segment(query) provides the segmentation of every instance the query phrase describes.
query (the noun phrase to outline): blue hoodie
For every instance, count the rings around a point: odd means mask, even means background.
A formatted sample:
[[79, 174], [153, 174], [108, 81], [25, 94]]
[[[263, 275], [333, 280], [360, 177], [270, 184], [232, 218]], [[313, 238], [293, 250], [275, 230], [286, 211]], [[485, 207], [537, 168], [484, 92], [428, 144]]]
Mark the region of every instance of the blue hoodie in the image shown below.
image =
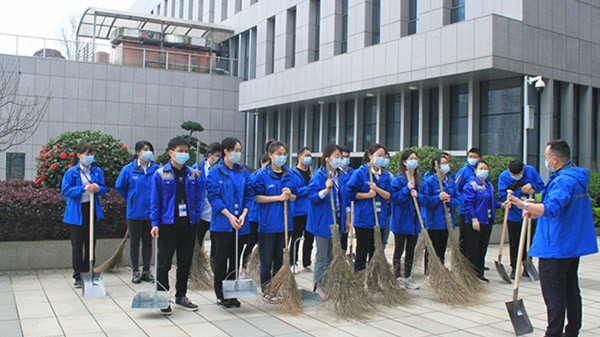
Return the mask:
[[[426, 208], [426, 228], [429, 230], [440, 230], [447, 229], [446, 216], [443, 204], [439, 197], [440, 191], [437, 174], [429, 174], [421, 185], [420, 192], [424, 201], [422, 205]], [[460, 205], [459, 197], [453, 177], [448, 173], [443, 180], [443, 184], [444, 192], [450, 195], [451, 198], [448, 207], [450, 213], [453, 226], [455, 226], [454, 219], [454, 208]]]
[[544, 215], [539, 218], [529, 254], [531, 256], [542, 258], [574, 258], [598, 252], [598, 248], [588, 187], [589, 183], [589, 174], [587, 169], [572, 166], [571, 162], [567, 162], [565, 167], [550, 176], [542, 197], [542, 202], [544, 206]]
[[[536, 193], [541, 192], [544, 187], [544, 182], [533, 166], [525, 165], [523, 176], [520, 180], [522, 185], [531, 184]], [[507, 169], [500, 174], [498, 180], [498, 193], [500, 200], [505, 201], [507, 197], [507, 189], [516, 181], [511, 177], [509, 169]], [[522, 210], [518, 209], [514, 204], [509, 211], [508, 220], [515, 222], [522, 222]], [[520, 188], [513, 191], [513, 196], [521, 198], [522, 197], [529, 197], [523, 194]]]
[[[258, 204], [255, 200], [254, 198], [253, 198], [249, 206], [248, 221], [251, 222], [258, 222], [259, 216], [259, 209]], [[252, 187], [253, 185], [254, 187], [254, 183], [256, 180], [257, 175], [260, 173], [261, 169], [260, 168], [256, 170], [251, 174]]]
[[472, 178], [470, 182], [464, 186], [463, 193], [464, 216], [467, 224], [472, 224], [472, 219], [476, 217], [481, 225], [493, 225], [495, 218], [495, 209], [501, 207], [501, 203], [495, 200], [493, 187], [489, 181], [482, 182], [479, 178]]
[[[310, 201], [308, 195], [308, 186], [298, 168], [294, 167], [289, 170], [290, 175], [292, 175], [296, 180], [296, 184], [298, 187], [296, 193], [296, 200], [291, 203], [292, 209], [292, 213], [293, 217], [304, 216], [308, 215], [308, 210], [310, 206]], [[312, 171], [312, 166], [307, 169]]]
[[[67, 224], [81, 226], [82, 222], [81, 201], [82, 194], [86, 191], [82, 183], [80, 169], [80, 165], [79, 163], [65, 172], [62, 182], [61, 192], [66, 198], [66, 205], [63, 222]], [[94, 194], [94, 206], [95, 214], [98, 220], [103, 219], [103, 210], [99, 198], [107, 193], [108, 189], [104, 180], [103, 171], [93, 163], [90, 167], [90, 178], [92, 182], [98, 184], [100, 190]], [[85, 216], [90, 216], [86, 214]]]
[[[375, 219], [372, 198], [356, 200], [357, 192], [368, 193], [370, 189], [368, 183], [370, 182], [369, 173], [369, 164], [365, 164], [354, 171], [348, 183], [350, 197], [354, 204], [354, 213], [353, 226], [363, 228], [375, 228]], [[387, 223], [388, 213], [386, 207], [387, 200], [377, 194], [375, 198], [377, 203], [379, 224], [381, 228], [385, 228]], [[388, 192], [391, 192], [390, 185], [390, 174], [385, 169], [381, 169], [382, 173], [378, 179], [374, 173], [373, 178], [378, 187]]]
[[459, 214], [465, 214], [465, 209], [463, 192], [465, 185], [471, 181], [471, 179], [476, 178], [474, 170], [474, 166], [470, 165], [469, 163], [465, 163], [465, 164], [456, 174], [456, 179], [455, 181], [457, 190], [459, 194], [460, 199]]
[[[221, 161], [209, 171], [207, 182], [207, 194], [212, 208], [210, 228], [210, 232], [233, 232], [234, 230], [226, 216], [221, 213], [226, 207], [229, 212], [237, 217], [241, 215], [244, 209], [252, 207], [252, 201], [254, 198], [252, 187], [252, 179], [248, 171], [240, 165], [236, 164], [230, 169]], [[246, 216], [243, 226], [238, 232], [239, 235], [245, 235], [251, 232], [248, 219]], [[236, 215], [236, 204], [238, 214]]]
[[134, 159], [132, 162], [122, 168], [115, 185], [116, 191], [126, 200], [127, 206], [127, 210], [126, 215], [127, 219], [136, 220], [150, 220], [150, 199], [152, 178], [158, 167], [155, 163], [151, 162], [145, 172], [142, 167], [138, 165], [138, 160]]
[[[408, 181], [405, 175], [401, 173], [393, 178], [390, 185], [391, 193], [391, 209], [390, 230], [395, 234], [418, 235], [421, 231], [421, 227], [415, 207], [415, 205], [409, 189], [407, 185]], [[419, 192], [417, 199], [420, 209], [425, 201]], [[414, 187], [418, 190], [419, 186]]]
[[[308, 195], [310, 202], [310, 209], [308, 213], [307, 223], [306, 227], [308, 231], [317, 236], [331, 238], [331, 232], [330, 227], [333, 223], [330, 194], [328, 193], [324, 199], [320, 199], [319, 192], [325, 188], [327, 177], [327, 170], [323, 167], [315, 171], [308, 187]], [[334, 198], [334, 203], [340, 202], [339, 207], [336, 203], [336, 208], [340, 207], [340, 223], [337, 224], [340, 226], [340, 234], [345, 231], [346, 214], [350, 207], [350, 201], [348, 197], [348, 185], [349, 175], [339, 169], [337, 170], [338, 178], [338, 185], [340, 189], [340, 194], [338, 199]], [[333, 193], [333, 189], [330, 193]]]
[[[176, 177], [171, 162], [168, 163], [157, 170], [154, 175], [152, 181], [150, 210], [150, 214], [153, 228], [162, 225], [173, 225], [175, 218]], [[194, 225], [200, 222], [203, 210], [204, 202], [205, 184], [206, 180], [203, 167], [200, 168], [199, 174], [186, 164], [183, 168], [187, 171], [185, 179], [187, 210], [190, 224]]]
[[[297, 188], [295, 177], [290, 174], [286, 165], [282, 166], [283, 172], [281, 179], [273, 171], [270, 164], [258, 173], [256, 179], [253, 183], [253, 188], [255, 196], [263, 195], [266, 196], [278, 196], [282, 194], [282, 189], [286, 187], [292, 191], [292, 194], [296, 194]], [[284, 202], [257, 203], [259, 206], [259, 215], [258, 220], [259, 224], [258, 233], [279, 233], [284, 232]], [[288, 200], [288, 233], [293, 231], [292, 211]]]

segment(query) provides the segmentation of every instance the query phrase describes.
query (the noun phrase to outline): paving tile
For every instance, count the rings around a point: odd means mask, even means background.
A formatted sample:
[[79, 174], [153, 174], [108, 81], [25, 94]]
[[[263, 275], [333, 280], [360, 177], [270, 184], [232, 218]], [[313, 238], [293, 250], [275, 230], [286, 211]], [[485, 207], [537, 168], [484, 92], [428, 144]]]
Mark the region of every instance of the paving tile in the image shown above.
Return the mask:
[[316, 337], [348, 337], [357, 336], [346, 332], [333, 327], [330, 328], [307, 331], [306, 330], [307, 333]]
[[78, 299], [76, 300], [61, 300], [51, 301], [52, 308], [56, 316], [61, 317], [77, 316], [84, 315], [90, 315], [90, 314], [86, 306]]
[[[104, 333], [102, 332], [98, 333], [82, 334], [67, 334], [66, 337], [104, 337], [108, 336]], [[124, 334], [123, 336], [125, 336]]]
[[100, 327], [96, 322], [93, 316], [87, 315], [79, 315], [81, 316], [58, 317], [59, 324], [66, 335], [77, 334], [102, 333], [102, 329]]
[[441, 334], [457, 330], [457, 328], [440, 323], [417, 315], [410, 316], [404, 317], [395, 320], [402, 323], [425, 331], [431, 334]]
[[18, 316], [16, 308], [17, 307], [13, 304], [0, 304], [0, 321], [3, 321], [18, 320]]
[[0, 323], [0, 332], [1, 330], [3, 336], [10, 336], [19, 337], [23, 336], [22, 333], [20, 323], [18, 320], [1, 320]]
[[384, 320], [379, 322], [368, 324], [375, 328], [380, 329], [394, 335], [401, 336], [405, 336], [410, 337], [408, 336], [417, 337], [426, 336], [431, 335], [424, 331], [402, 323], [390, 320]]
[[278, 318], [299, 329], [303, 331], [322, 329], [330, 328], [332, 326], [323, 322], [312, 317], [306, 315], [290, 316], [282, 315]]
[[218, 328], [214, 325], [210, 323], [198, 323], [196, 324], [183, 324], [179, 325], [180, 328], [192, 337], [220, 337], [229, 336], [228, 334]]
[[22, 319], [21, 322], [24, 337], [30, 337], [28, 336], [37, 337], [56, 336], [60, 336], [64, 335], [64, 334], [56, 318], [54, 317], [50, 317], [46, 318], [42, 318]]
[[231, 336], [250, 337], [268, 336], [268, 334], [252, 325], [251, 324], [240, 319], [236, 319], [232, 320], [221, 320], [213, 323], [216, 326]]
[[17, 305], [17, 309], [20, 319], [41, 318], [51, 318], [55, 317], [55, 314], [48, 302], [43, 302], [35, 303], [27, 302], [29, 303], [24, 303]]
[[296, 333], [280, 335], [275, 335], [278, 337], [309, 337], [314, 336], [304, 332], [300, 332]]
[[188, 337], [188, 334], [183, 331], [183, 330], [176, 326], [163, 326], [159, 327], [155, 327], [149, 328], [144, 327], [144, 331], [150, 336], [155, 337]]
[[41, 289], [34, 290], [20, 291], [15, 291], [14, 294], [15, 300], [17, 304], [28, 303], [47, 302], [46, 293]]
[[249, 323], [271, 335], [276, 335], [294, 333], [299, 331], [298, 329], [284, 322], [277, 317], [265, 316], [255, 317], [245, 319], [245, 321]]
[[355, 323], [355, 324], [344, 326], [339, 329], [353, 335], [364, 337], [382, 337], [393, 336], [395, 335], [376, 328], [377, 324], [375, 323], [370, 325], [365, 323]]

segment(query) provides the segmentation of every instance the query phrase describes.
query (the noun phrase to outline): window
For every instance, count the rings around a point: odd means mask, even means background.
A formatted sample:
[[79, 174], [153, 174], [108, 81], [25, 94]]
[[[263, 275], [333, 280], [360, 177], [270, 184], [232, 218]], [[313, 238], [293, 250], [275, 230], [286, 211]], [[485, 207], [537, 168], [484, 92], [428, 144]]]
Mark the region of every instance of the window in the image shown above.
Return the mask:
[[355, 105], [354, 100], [349, 100], [344, 103], [345, 123], [345, 145], [351, 149], [355, 148], [354, 147], [354, 125], [355, 121], [354, 112], [354, 107]]
[[554, 106], [553, 111], [553, 122], [552, 139], [561, 139], [561, 129], [560, 125], [561, 125], [562, 91], [562, 83], [558, 81], [554, 81], [554, 97], [553, 102]]
[[188, 6], [188, 18], [189, 20], [193, 20], [193, 16], [194, 4], [193, 6], [194, 1], [192, 0], [187, 0], [189, 1]]
[[372, 30], [371, 45], [375, 45], [380, 43], [380, 39], [381, 17], [381, 0], [373, 0], [372, 5]]
[[581, 106], [580, 101], [581, 86], [574, 84], [573, 87], [573, 98], [572, 96], [573, 104], [573, 138], [571, 146], [571, 155], [573, 163], [577, 165], [579, 164], [579, 135], [580, 129], [579, 125], [581, 112], [580, 111]]
[[25, 153], [16, 153], [6, 152], [6, 180], [24, 180], [25, 176]]
[[286, 123], [285, 136], [286, 134], [285, 141], [286, 145], [287, 144], [288, 148], [292, 142], [292, 116], [291, 109], [287, 109], [285, 112]]
[[205, 0], [198, 0], [198, 11], [197, 9], [198, 15], [198, 21], [203, 21], [204, 1]]
[[368, 147], [376, 142], [377, 120], [377, 104], [376, 97], [365, 97], [363, 104], [364, 109], [363, 120], [363, 149], [368, 149]]
[[274, 67], [275, 45], [275, 16], [272, 17], [267, 20], [267, 30], [266, 53], [267, 57], [266, 62], [266, 74], [272, 74], [274, 71]]
[[279, 140], [280, 135], [279, 132], [279, 112], [280, 111], [277, 110], [273, 111], [272, 119], [271, 132], [271, 136], [270, 138], [274, 139]]
[[326, 140], [327, 144], [336, 143], [337, 143], [336, 135], [337, 127], [337, 118], [336, 103], [330, 103], [328, 106], [328, 136]]
[[401, 113], [401, 95], [388, 95], [386, 98], [386, 144], [389, 150], [393, 151], [400, 150], [400, 141], [402, 124]]
[[288, 10], [287, 13], [287, 35], [288, 41], [287, 39], [286, 54], [286, 69], [295, 67], [296, 42], [296, 7]]
[[409, 8], [408, 9], [409, 16], [408, 17], [408, 35], [416, 34], [417, 30], [418, 18], [418, 1], [416, 0], [409, 0], [408, 3]]
[[154, 14], [154, 10], [151, 10], [150, 13], [152, 16]]
[[342, 4], [342, 14], [341, 35], [341, 53], [346, 53], [348, 49], [348, 1], [350, 0], [341, 0]]
[[228, 0], [223, 0], [221, 3], [221, 21], [227, 19], [228, 4]]
[[163, 5], [164, 12], [164, 16], [167, 17], [168, 15], [168, 0], [164, 0], [164, 7]]
[[410, 125], [410, 146], [418, 147], [419, 137], [419, 90], [411, 90], [410, 93], [410, 120], [411, 124]]
[[157, 15], [160, 16], [161, 14], [161, 6], [159, 3], [157, 6]]
[[466, 150], [467, 146], [468, 114], [469, 95], [468, 92], [468, 84], [457, 85], [451, 86], [450, 91], [450, 150]]
[[464, 21], [465, 19], [465, 0], [452, 0], [451, 15], [451, 23], [455, 23], [457, 22]]
[[315, 149], [320, 149], [320, 145], [321, 117], [321, 106], [319, 105], [314, 105], [312, 108], [313, 113], [312, 128], [312, 144], [311, 148], [314, 150]]
[[305, 107], [300, 107], [298, 110], [296, 128], [298, 130], [296, 146], [298, 148], [305, 146], [305, 141], [306, 119], [306, 111]]
[[598, 97], [600, 89], [592, 88], [592, 140], [591, 144], [592, 148], [592, 169], [598, 171], [598, 152], [600, 149], [600, 145], [599, 141], [598, 136], [600, 125], [598, 124], [600, 111], [599, 101], [599, 97]]
[[179, 10], [179, 18], [183, 18], [184, 16], [184, 0], [180, 0], [179, 5], [180, 3]]
[[522, 155], [523, 127], [522, 80], [519, 78], [508, 79], [482, 82], [481, 87], [481, 106], [480, 129], [480, 144], [481, 150], [485, 153], [492, 153], [514, 157], [518, 157]]
[[429, 92], [429, 134], [428, 145], [435, 147], [438, 147], [439, 137], [439, 88], [432, 88]]
[[244, 80], [249, 79], [250, 49], [250, 30], [247, 31], [240, 34], [241, 47], [242, 47], [241, 53], [242, 71], [241, 75]]
[[207, 0], [209, 1], [208, 16], [209, 23], [214, 23], [215, 17], [214, 19], [215, 11], [215, 0]]
[[242, 9], [242, 0], [235, 0], [235, 13], [237, 13], [241, 11]]
[[318, 61], [320, 56], [320, 14], [321, 0], [311, 0], [311, 13], [312, 20], [311, 24], [313, 25], [312, 36], [310, 40], [310, 44], [309, 48], [313, 51], [312, 55], [309, 59], [309, 61]]
[[[171, 5], [171, 17], [175, 18], [176, 16], [176, 0], [172, 0]], [[179, 0], [181, 1], [183, 0]]]
[[258, 143], [256, 147], [259, 149], [259, 155], [261, 155], [267, 151], [265, 147], [267, 139], [266, 129], [267, 127], [267, 113], [264, 112], [259, 114], [258, 121], [257, 141]]

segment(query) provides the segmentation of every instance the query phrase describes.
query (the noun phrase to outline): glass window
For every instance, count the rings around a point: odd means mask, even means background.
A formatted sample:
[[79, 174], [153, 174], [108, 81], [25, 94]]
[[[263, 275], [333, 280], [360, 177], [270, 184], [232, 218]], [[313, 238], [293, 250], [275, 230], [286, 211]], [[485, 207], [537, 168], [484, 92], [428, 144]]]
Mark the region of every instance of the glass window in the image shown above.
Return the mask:
[[320, 57], [320, 20], [321, 0], [313, 0], [312, 3], [313, 12], [314, 28], [313, 44], [314, 52], [312, 61], [318, 61]]
[[481, 107], [480, 130], [480, 147], [483, 152], [516, 157], [522, 156], [522, 144], [523, 125], [522, 121], [523, 117], [522, 111], [523, 107], [522, 98], [522, 81], [519, 77], [510, 79], [482, 82], [481, 87]]
[[401, 115], [401, 95], [388, 95], [386, 98], [386, 143], [385, 143], [390, 151], [400, 150], [400, 141], [402, 124]]
[[574, 84], [573, 87], [573, 139], [571, 146], [571, 155], [573, 163], [577, 165], [579, 164], [579, 134], [580, 130], [579, 126], [580, 116], [580, 98], [581, 86]]
[[364, 109], [363, 120], [363, 148], [366, 150], [371, 145], [376, 142], [377, 111], [377, 106], [376, 97], [366, 97], [363, 102]]
[[342, 2], [342, 21], [341, 48], [341, 53], [346, 53], [348, 49], [348, 1], [350, 0], [341, 0]]
[[464, 21], [465, 19], [465, 0], [452, 0], [451, 17], [451, 23], [455, 23], [457, 22]]
[[179, 18], [183, 18], [184, 14], [184, 1], [182, 0], [180, 0], [179, 13]]
[[375, 45], [380, 43], [380, 37], [381, 15], [381, 0], [373, 0], [372, 7], [372, 36], [371, 45]]
[[272, 74], [274, 71], [275, 44], [275, 43], [275, 15], [267, 20], [267, 30], [266, 53], [267, 57], [266, 68], [266, 74]]
[[249, 30], [241, 34], [241, 40], [243, 44], [242, 55], [242, 62], [243, 67], [242, 72], [242, 78], [246, 80], [249, 79], [250, 67], [250, 32]]
[[439, 88], [433, 88], [429, 90], [429, 134], [428, 145], [435, 147], [438, 147], [439, 135]]
[[6, 152], [6, 180], [24, 180], [25, 176], [25, 153], [16, 153]]
[[314, 105], [312, 108], [313, 113], [312, 128], [312, 144], [311, 148], [314, 149], [320, 149], [320, 145], [321, 119], [321, 106], [319, 105]]
[[237, 13], [241, 11], [242, 9], [242, 0], [235, 0], [235, 13]]
[[330, 103], [328, 106], [328, 132], [327, 143], [329, 144], [333, 143], [336, 144], [337, 142], [336, 138], [337, 124], [337, 118], [336, 103]]
[[198, 0], [198, 7], [197, 11], [198, 15], [198, 21], [203, 21], [204, 2], [204, 0]]
[[298, 129], [296, 146], [298, 148], [306, 146], [305, 145], [305, 141], [306, 119], [306, 111], [305, 107], [299, 107], [297, 116], [296, 129], [297, 131]]
[[271, 133], [271, 137], [272, 139], [279, 140], [280, 135], [279, 132], [279, 112], [278, 110], [274, 110], [272, 116]]
[[157, 15], [159, 15], [160, 17], [161, 13], [161, 6], [159, 3], [157, 6]]
[[561, 116], [562, 94], [562, 84], [558, 81], [554, 81], [554, 97], [553, 122], [552, 139], [561, 139]]
[[258, 128], [257, 137], [258, 141], [257, 147], [259, 150], [259, 155], [261, 155], [266, 152], [267, 149], [265, 147], [267, 139], [266, 131], [267, 127], [267, 113], [263, 113], [265, 112], [259, 114], [258, 121]]
[[450, 150], [467, 150], [468, 110], [469, 99], [468, 94], [468, 84], [457, 85], [451, 86], [450, 91]]
[[412, 90], [410, 93], [410, 112], [411, 116], [410, 135], [410, 147], [417, 147], [419, 138], [419, 90]]
[[409, 7], [408, 28], [408, 35], [411, 35], [416, 33], [417, 31], [418, 17], [418, 1], [416, 0], [409, 0]]
[[291, 126], [292, 118], [291, 109], [287, 109], [285, 112], [286, 124], [285, 135], [286, 135], [285, 139], [286, 145], [290, 146], [292, 139], [292, 124]]
[[354, 107], [355, 105], [354, 100], [349, 100], [344, 102], [345, 124], [345, 145], [351, 149], [355, 148], [354, 147], [354, 122], [355, 124]]
[[164, 7], [163, 5], [164, 11], [164, 16], [168, 16], [168, 0], [164, 0]]
[[190, 0], [189, 0], [188, 9], [188, 18], [189, 20], [193, 20], [194, 1]]
[[289, 37], [287, 52], [287, 58], [289, 58], [289, 63], [286, 64], [286, 69], [295, 67], [296, 38], [296, 7], [288, 10], [288, 16], [287, 14], [288, 21], [287, 25], [288, 33], [288, 39]]
[[[592, 168], [594, 163], [598, 161], [598, 157], [597, 155], [600, 145], [598, 137], [598, 133], [600, 126], [598, 123], [599, 119], [600, 110], [599, 103], [599, 97], [598, 97], [600, 89], [594, 88], [592, 90], [592, 144]], [[596, 164], [595, 170], [598, 170], [598, 165]]]

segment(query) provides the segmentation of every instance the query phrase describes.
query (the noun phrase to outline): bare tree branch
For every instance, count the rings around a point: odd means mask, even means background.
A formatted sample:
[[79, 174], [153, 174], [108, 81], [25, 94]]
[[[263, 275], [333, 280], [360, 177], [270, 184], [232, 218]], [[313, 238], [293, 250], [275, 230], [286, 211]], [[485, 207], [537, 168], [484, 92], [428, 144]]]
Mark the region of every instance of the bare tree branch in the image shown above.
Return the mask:
[[57, 30], [56, 34], [60, 40], [61, 48], [67, 59], [72, 60], [79, 60], [82, 56], [85, 45], [76, 35], [79, 22], [81, 15], [80, 13], [70, 13], [66, 19], [64, 19], [61, 25]]

